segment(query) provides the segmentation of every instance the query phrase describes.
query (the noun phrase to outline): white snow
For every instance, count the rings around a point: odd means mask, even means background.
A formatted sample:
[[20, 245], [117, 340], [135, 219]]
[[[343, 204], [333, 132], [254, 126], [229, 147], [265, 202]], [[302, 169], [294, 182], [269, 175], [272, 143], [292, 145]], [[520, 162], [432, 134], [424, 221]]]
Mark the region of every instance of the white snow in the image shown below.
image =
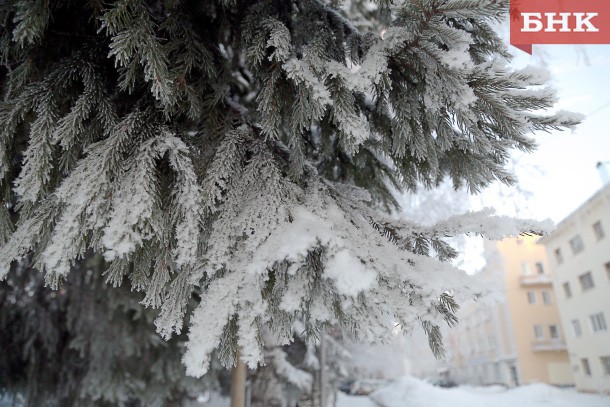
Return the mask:
[[269, 355], [274, 358], [275, 371], [280, 377], [291, 383], [304, 391], [308, 390], [311, 388], [313, 381], [312, 375], [306, 371], [299, 369], [294, 366], [287, 360], [286, 354], [281, 348], [276, 348], [269, 352]]
[[217, 393], [213, 392], [207, 392], [202, 394], [195, 400], [186, 402], [184, 407], [230, 407], [230, 397], [224, 397]]
[[337, 395], [337, 400], [336, 407], [378, 407], [370, 398], [362, 396], [349, 396], [343, 393], [339, 392]]
[[339, 293], [355, 297], [361, 292], [372, 288], [376, 285], [377, 275], [373, 270], [367, 269], [361, 261], [350, 254], [348, 250], [344, 249], [336, 254], [329, 262], [324, 274], [334, 280], [336, 286]]
[[391, 385], [372, 394], [368, 397], [339, 394], [336, 407], [439, 407], [443, 406], [460, 407], [564, 407], [610, 407], [610, 397], [602, 395], [579, 393], [572, 389], [562, 389], [544, 384], [532, 384], [510, 389], [505, 389], [499, 386], [481, 387], [461, 386], [449, 389], [440, 388], [416, 378], [407, 376], [398, 380]]

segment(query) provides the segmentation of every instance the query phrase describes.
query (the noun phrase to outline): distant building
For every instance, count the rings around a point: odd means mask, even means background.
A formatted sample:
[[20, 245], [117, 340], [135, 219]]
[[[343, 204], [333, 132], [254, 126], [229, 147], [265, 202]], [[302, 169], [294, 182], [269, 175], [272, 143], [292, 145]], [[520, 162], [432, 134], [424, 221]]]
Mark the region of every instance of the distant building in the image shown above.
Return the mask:
[[496, 244], [488, 243], [486, 249], [488, 264], [482, 275], [495, 277], [503, 282], [503, 289], [498, 305], [485, 307], [474, 302], [464, 306], [459, 315], [460, 323], [448, 339], [451, 349], [451, 376], [461, 382], [475, 384], [504, 384], [510, 386], [539, 382], [563, 386], [573, 384], [564, 336], [545, 253], [544, 247], [535, 243], [537, 238], [523, 237], [516, 239], [506, 239]]
[[514, 350], [514, 343], [508, 335], [508, 321], [506, 317], [504, 304], [493, 308], [481, 306], [473, 301], [463, 306], [459, 314], [460, 324], [452, 330], [448, 338], [448, 343], [450, 351], [450, 359], [449, 376], [460, 383], [466, 383], [476, 385], [501, 384], [512, 386], [518, 383], [517, 362], [516, 354]]
[[571, 366], [577, 389], [584, 391], [610, 391], [610, 205], [610, 183], [605, 186], [559, 224], [554, 232], [539, 240], [544, 245], [551, 260], [555, 290], [563, 325], [568, 329], [567, 342]]

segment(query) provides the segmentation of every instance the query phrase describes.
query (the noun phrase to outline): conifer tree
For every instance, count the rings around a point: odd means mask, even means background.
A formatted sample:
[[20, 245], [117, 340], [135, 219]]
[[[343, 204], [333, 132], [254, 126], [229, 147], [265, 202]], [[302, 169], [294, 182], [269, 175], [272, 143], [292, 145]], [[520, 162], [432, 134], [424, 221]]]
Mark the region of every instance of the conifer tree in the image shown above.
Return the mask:
[[163, 341], [155, 331], [153, 321], [157, 313], [138, 304], [143, 294], [131, 292], [127, 287], [114, 288], [104, 283], [99, 271], [100, 256], [93, 256], [85, 261], [78, 262], [60, 290], [46, 288], [41, 274], [27, 267], [27, 261], [14, 268], [0, 287], [0, 360], [0, 396], [5, 395], [16, 402], [15, 406], [178, 406], [187, 401], [192, 401], [205, 391], [218, 389], [215, 373], [199, 379], [187, 376], [180, 360], [186, 335], [176, 335], [169, 341]]
[[[102, 276], [107, 285], [129, 287], [144, 306], [160, 310], [154, 324], [165, 340], [185, 333], [185, 313], [190, 321], [184, 363], [190, 375], [200, 376], [208, 372], [211, 354], [216, 348], [225, 366], [233, 365], [237, 349], [252, 368], [263, 359], [261, 330], [268, 330], [285, 342], [290, 340], [295, 320], [303, 324], [305, 336], [314, 337], [326, 326], [338, 324], [362, 340], [379, 340], [390, 335], [396, 322], [406, 331], [420, 325], [428, 334], [433, 351], [442, 353], [439, 324], [456, 322], [454, 313], [460, 299], [480, 295], [484, 290], [448, 263], [457, 253], [443, 238], [471, 232], [494, 238], [526, 232], [543, 232], [547, 225], [498, 217], [489, 212], [467, 213], [427, 227], [390, 215], [397, 205], [394, 192], [434, 187], [446, 179], [475, 193], [496, 179], [509, 185], [516, 181], [505, 167], [512, 149], [533, 150], [532, 131], [573, 127], [581, 118], [565, 112], [540, 113], [554, 104], [556, 94], [546, 86], [547, 76], [533, 68], [511, 69], [509, 52], [492, 27], [507, 15], [507, 0], [114, 0], [5, 0], [0, 3], [3, 98], [0, 107], [0, 175], [3, 203], [0, 207], [0, 277], [5, 279], [13, 263], [29, 255], [49, 286], [57, 289], [82, 269], [74, 265], [91, 255], [102, 255], [108, 265]], [[191, 299], [199, 304], [190, 312]]]

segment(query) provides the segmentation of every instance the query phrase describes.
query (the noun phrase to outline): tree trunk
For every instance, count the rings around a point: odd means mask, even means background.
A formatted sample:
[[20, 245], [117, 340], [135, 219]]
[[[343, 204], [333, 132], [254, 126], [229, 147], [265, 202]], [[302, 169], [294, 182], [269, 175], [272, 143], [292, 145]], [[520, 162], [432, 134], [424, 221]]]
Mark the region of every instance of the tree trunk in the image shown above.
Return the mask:
[[241, 357], [241, 353], [238, 349], [236, 356], [236, 365], [233, 367], [231, 385], [231, 407], [244, 407], [245, 405], [246, 372], [247, 374], [246, 366]]
[[327, 405], [326, 383], [327, 379], [325, 370], [326, 362], [326, 351], [325, 334], [323, 330], [320, 337], [320, 349], [319, 347], [320, 357], [319, 361], [320, 363], [320, 376], [319, 374], [320, 382], [320, 407], [326, 407]]

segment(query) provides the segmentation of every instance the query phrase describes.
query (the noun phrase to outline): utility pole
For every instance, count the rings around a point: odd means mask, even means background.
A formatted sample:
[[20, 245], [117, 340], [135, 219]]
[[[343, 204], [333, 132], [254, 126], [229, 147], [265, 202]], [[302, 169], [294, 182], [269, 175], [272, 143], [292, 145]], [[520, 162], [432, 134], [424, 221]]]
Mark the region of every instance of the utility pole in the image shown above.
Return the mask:
[[246, 381], [247, 371], [246, 366], [241, 357], [241, 353], [239, 348], [236, 353], [236, 363], [232, 370], [231, 389], [231, 407], [245, 407], [246, 385]]

